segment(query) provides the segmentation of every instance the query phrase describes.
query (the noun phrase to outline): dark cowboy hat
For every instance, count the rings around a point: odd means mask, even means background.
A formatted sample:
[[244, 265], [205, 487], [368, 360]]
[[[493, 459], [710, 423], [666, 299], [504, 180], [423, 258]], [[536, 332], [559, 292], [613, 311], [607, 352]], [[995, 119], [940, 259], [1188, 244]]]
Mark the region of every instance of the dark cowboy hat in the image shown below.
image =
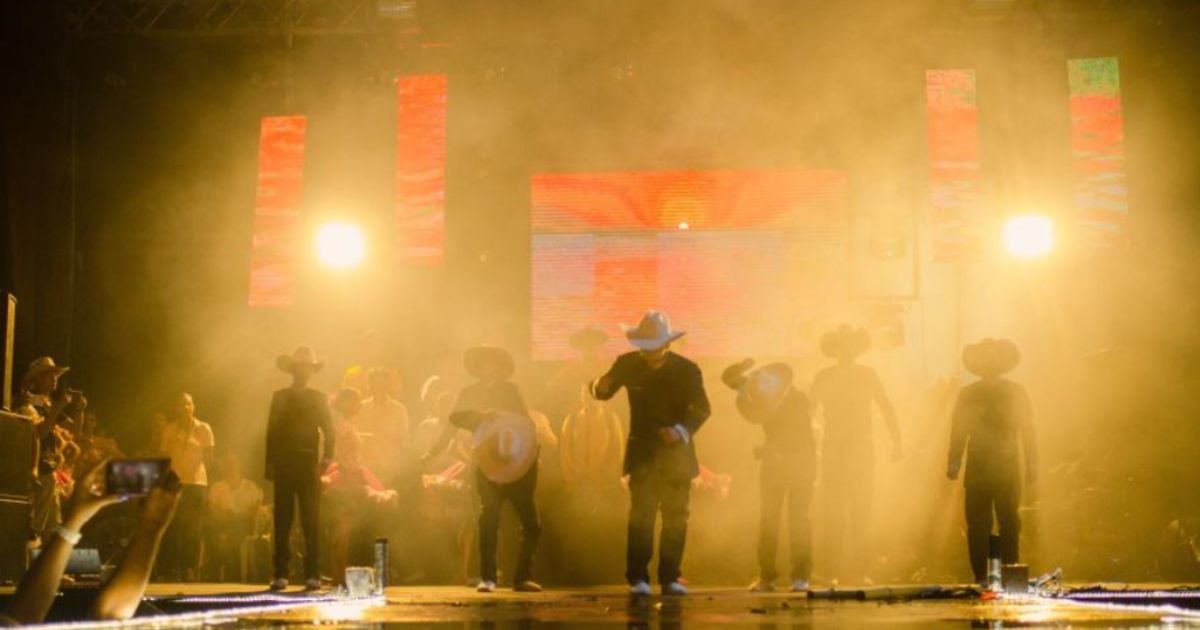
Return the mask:
[[978, 376], [999, 376], [1011, 371], [1020, 363], [1020, 352], [1015, 343], [1007, 339], [985, 338], [979, 342], [965, 346], [962, 353], [963, 366], [970, 372]]
[[464, 367], [468, 373], [478, 379], [481, 368], [485, 363], [494, 363], [499, 369], [501, 379], [506, 380], [511, 377], [514, 371], [514, 360], [510, 353], [502, 348], [491, 346], [478, 346], [467, 349], [464, 354]]
[[324, 363], [317, 360], [315, 351], [310, 346], [300, 346], [290, 355], [279, 355], [276, 360], [276, 366], [282, 371], [291, 373], [297, 365], [302, 364], [312, 366], [314, 371], [318, 371], [323, 367]]
[[571, 347], [580, 351], [596, 348], [604, 345], [609, 338], [608, 334], [602, 330], [592, 327], [588, 327], [578, 330], [569, 337], [568, 342]]
[[871, 346], [870, 333], [865, 329], [852, 327], [848, 325], [842, 325], [837, 330], [828, 332], [822, 335], [820, 342], [822, 353], [831, 358], [849, 357], [854, 358], [866, 352]]

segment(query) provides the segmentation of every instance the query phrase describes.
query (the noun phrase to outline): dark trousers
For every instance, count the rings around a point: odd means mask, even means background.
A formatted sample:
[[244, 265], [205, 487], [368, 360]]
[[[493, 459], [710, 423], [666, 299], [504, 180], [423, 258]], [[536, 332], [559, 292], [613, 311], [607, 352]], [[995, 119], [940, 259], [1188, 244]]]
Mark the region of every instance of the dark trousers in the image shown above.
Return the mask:
[[1001, 560], [1005, 565], [1019, 562], [1019, 539], [1021, 523], [1018, 511], [1020, 502], [1020, 477], [1018, 473], [973, 475], [968, 471], [965, 487], [965, 506], [969, 559], [976, 582], [986, 579], [990, 537], [993, 526], [993, 517], [999, 528]]
[[831, 577], [856, 578], [869, 573], [871, 552], [866, 530], [871, 518], [873, 498], [874, 461], [870, 441], [845, 447], [828, 448], [823, 458], [821, 471], [822, 523], [828, 558], [826, 571]]
[[642, 581], [649, 581], [648, 565], [653, 554], [653, 536], [658, 511], [662, 513], [662, 525], [659, 544], [660, 554], [658, 569], [658, 577], [661, 584], [677, 581], [681, 575], [680, 568], [686, 541], [691, 483], [690, 479], [658, 474], [651, 468], [631, 473], [629, 486], [631, 503], [628, 525], [626, 577], [630, 584]]
[[786, 509], [791, 560], [791, 580], [809, 580], [811, 566], [812, 540], [810, 513], [810, 508], [813, 492], [813, 476], [810, 468], [767, 453], [764, 458], [761, 472], [760, 489], [760, 514], [758, 556], [761, 578], [771, 582], [777, 577], [776, 562], [780, 523]]
[[318, 531], [320, 484], [316, 463], [303, 459], [294, 463], [280, 462], [277, 466], [274, 482], [274, 577], [286, 579], [289, 575], [289, 563], [291, 558], [290, 537], [297, 502], [299, 506], [300, 523], [305, 540], [304, 570], [306, 579], [319, 578]]
[[476, 472], [476, 486], [480, 497], [481, 505], [479, 520], [479, 539], [481, 580], [493, 582], [497, 581], [497, 550], [501, 510], [505, 501], [511, 503], [521, 523], [521, 543], [513, 583], [518, 584], [530, 579], [533, 560], [541, 533], [541, 529], [534, 496], [537, 484], [538, 471], [536, 463], [523, 477], [513, 483], [499, 484], [491, 481], [479, 471]]
[[163, 572], [170, 579], [196, 579], [202, 545], [203, 523], [207, 493], [207, 486], [184, 484], [181, 488], [180, 496], [177, 508], [165, 536]]

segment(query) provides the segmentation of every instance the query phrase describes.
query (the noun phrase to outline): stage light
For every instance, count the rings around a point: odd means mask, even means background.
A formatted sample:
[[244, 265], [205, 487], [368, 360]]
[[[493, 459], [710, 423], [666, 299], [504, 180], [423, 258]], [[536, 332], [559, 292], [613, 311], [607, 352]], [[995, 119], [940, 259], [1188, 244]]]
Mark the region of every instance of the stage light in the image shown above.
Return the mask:
[[686, 230], [690, 229], [690, 224], [686, 221], [682, 221], [677, 226], [679, 230]]
[[324, 224], [317, 233], [317, 253], [319, 258], [326, 266], [337, 269], [348, 269], [358, 265], [365, 259], [365, 238], [360, 228], [352, 224], [339, 222]]
[[1005, 246], [1009, 253], [1015, 257], [1029, 259], [1040, 258], [1049, 254], [1054, 246], [1054, 225], [1052, 220], [1049, 216], [1034, 214], [1012, 216], [1004, 223], [1003, 234]]

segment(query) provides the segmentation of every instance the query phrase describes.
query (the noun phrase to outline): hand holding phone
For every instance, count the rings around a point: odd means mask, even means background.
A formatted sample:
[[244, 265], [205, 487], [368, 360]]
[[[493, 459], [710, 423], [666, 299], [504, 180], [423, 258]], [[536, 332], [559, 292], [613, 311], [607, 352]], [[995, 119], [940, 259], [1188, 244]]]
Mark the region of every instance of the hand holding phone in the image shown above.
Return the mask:
[[104, 491], [105, 495], [139, 496], [147, 495], [161, 477], [169, 468], [170, 458], [151, 458], [149, 459], [126, 459], [112, 460], [108, 463], [105, 476], [105, 486]]

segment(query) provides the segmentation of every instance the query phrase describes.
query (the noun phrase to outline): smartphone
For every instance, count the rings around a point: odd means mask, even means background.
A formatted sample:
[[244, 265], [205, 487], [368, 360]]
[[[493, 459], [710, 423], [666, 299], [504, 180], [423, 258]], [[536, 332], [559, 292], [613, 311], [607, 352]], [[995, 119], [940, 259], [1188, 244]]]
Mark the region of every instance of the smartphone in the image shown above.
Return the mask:
[[170, 463], [170, 458], [154, 458], [150, 459], [125, 459], [113, 460], [108, 463], [105, 478], [105, 494], [114, 495], [138, 496], [148, 494], [162, 475], [168, 470]]

